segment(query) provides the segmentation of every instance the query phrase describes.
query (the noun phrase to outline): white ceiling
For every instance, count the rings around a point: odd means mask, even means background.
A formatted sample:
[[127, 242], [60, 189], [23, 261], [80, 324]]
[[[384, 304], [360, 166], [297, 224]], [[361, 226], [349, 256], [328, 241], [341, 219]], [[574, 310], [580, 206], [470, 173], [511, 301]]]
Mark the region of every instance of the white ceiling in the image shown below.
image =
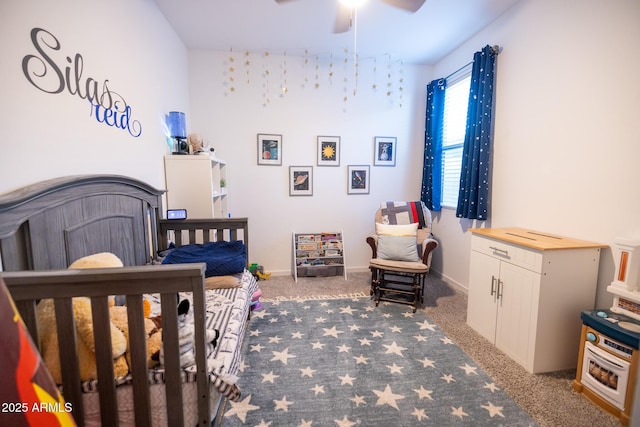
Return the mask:
[[[293, 0], [279, 4], [274, 0], [154, 0], [158, 7], [189, 49], [202, 49], [281, 53], [292, 55], [303, 55], [306, 49], [311, 55], [356, 50], [361, 58], [389, 55], [395, 60], [402, 60], [408, 63], [434, 64], [502, 14], [520, 0], [427, 0], [420, 10], [414, 14], [388, 5], [379, 0], [371, 0], [357, 11], [356, 30], [340, 34], [333, 34], [338, 0]], [[487, 44], [494, 44], [494, 40], [487, 40]]]

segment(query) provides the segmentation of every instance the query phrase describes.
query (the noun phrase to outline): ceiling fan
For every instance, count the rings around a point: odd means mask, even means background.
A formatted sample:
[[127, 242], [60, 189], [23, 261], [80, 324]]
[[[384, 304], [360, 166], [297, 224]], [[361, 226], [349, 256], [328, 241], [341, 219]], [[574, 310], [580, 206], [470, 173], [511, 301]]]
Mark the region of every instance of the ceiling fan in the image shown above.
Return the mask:
[[[353, 25], [354, 9], [357, 7], [353, 5], [348, 5], [348, 3], [354, 3], [354, 0], [349, 1], [339, 0], [338, 3], [339, 7], [334, 27], [334, 33], [342, 33], [348, 31]], [[427, 0], [379, 0], [387, 4], [413, 13], [417, 12], [425, 2]], [[292, 0], [274, 0], [278, 3], [284, 3]], [[360, 5], [365, 1], [359, 1]]]

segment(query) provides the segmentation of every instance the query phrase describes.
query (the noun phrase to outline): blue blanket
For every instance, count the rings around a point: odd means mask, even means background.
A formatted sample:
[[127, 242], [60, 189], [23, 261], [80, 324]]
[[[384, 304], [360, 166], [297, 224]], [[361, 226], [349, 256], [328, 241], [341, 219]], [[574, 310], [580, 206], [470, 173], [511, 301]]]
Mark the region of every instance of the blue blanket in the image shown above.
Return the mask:
[[190, 244], [171, 250], [161, 263], [164, 264], [195, 263], [206, 263], [206, 268], [205, 277], [229, 275], [233, 274], [240, 273], [244, 270], [247, 264], [247, 252], [246, 247], [242, 241], [237, 240], [229, 242], [223, 241], [200, 244]]

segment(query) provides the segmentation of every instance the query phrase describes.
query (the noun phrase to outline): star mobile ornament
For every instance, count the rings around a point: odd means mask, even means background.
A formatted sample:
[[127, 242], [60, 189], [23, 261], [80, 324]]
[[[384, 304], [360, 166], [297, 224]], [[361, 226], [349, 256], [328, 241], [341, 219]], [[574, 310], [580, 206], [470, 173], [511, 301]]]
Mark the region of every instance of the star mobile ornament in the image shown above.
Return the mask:
[[307, 48], [304, 50], [303, 71], [303, 82], [302, 87], [305, 87], [308, 82], [308, 77], [307, 73], [308, 71], [309, 55], [308, 57], [309, 52]]
[[267, 49], [263, 54], [263, 86], [264, 89], [263, 94], [264, 103], [263, 104], [264, 108], [270, 104], [270, 91], [269, 89], [270, 83], [269, 79], [270, 75], [269, 61], [270, 53]]
[[230, 55], [228, 59], [228, 63], [230, 64], [228, 68], [229, 78], [229, 85], [230, 83], [229, 91], [231, 92], [235, 92], [235, 85], [234, 87], [235, 79], [235, 74], [234, 76], [235, 69], [234, 65], [235, 59], [233, 53], [233, 49], [231, 46], [230, 51]]
[[377, 59], [375, 56], [373, 59], [373, 80], [372, 89], [375, 93], [377, 90]]
[[[347, 93], [348, 89], [348, 85], [349, 81], [347, 75], [348, 77], [348, 56], [349, 52], [347, 48], [344, 49], [344, 54], [345, 56], [343, 60], [344, 66], [344, 71], [343, 84], [344, 82], [343, 91], [345, 93]], [[348, 96], [345, 95], [343, 99], [344, 103], [348, 100]]]
[[333, 76], [334, 76], [333, 65], [333, 54], [330, 55], [329, 74], [328, 72], [329, 80], [330, 84], [332, 84]]
[[391, 88], [392, 90], [392, 70], [391, 55], [388, 55], [387, 74], [387, 90], [386, 94], [389, 98], [390, 97], [392, 93]]
[[404, 66], [404, 61], [400, 61], [400, 68], [399, 72], [400, 76], [398, 89], [399, 95], [399, 107], [402, 107], [403, 99], [403, 92], [404, 88], [403, 86], [404, 82], [403, 73], [404, 75], [404, 71], [403, 64]]
[[281, 84], [281, 96], [285, 96], [288, 92], [287, 81], [287, 54], [285, 50], [283, 53], [283, 62], [281, 68], [282, 83]]
[[315, 85], [314, 85], [316, 89], [319, 89], [320, 85], [319, 78], [319, 59], [318, 55], [315, 55]]
[[250, 53], [247, 49], [247, 51], [245, 51], [245, 60], [244, 64], [246, 72], [246, 83], [249, 84], [250, 82], [250, 70], [251, 62], [250, 57]]

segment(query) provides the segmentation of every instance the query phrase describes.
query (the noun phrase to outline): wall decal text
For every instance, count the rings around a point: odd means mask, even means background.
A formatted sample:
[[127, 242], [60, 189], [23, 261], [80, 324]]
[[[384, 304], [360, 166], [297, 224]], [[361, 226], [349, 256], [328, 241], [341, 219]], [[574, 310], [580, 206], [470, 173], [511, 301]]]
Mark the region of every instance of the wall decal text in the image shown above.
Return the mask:
[[46, 93], [53, 94], [60, 94], [66, 90], [70, 95], [76, 95], [80, 98], [88, 100], [90, 107], [89, 115], [94, 117], [98, 122], [127, 131], [132, 137], [139, 137], [142, 133], [142, 124], [137, 120], [132, 118], [132, 108], [126, 102], [123, 96], [109, 88], [109, 80], [105, 79], [102, 83], [91, 77], [83, 77], [84, 60], [81, 54], [77, 53], [72, 57], [66, 56], [67, 64], [63, 67], [59, 65], [53, 57], [54, 52], [61, 50], [61, 44], [53, 34], [41, 28], [32, 28], [31, 33], [31, 39], [38, 54], [30, 54], [25, 56], [22, 61], [22, 70], [27, 80], [36, 88]]

